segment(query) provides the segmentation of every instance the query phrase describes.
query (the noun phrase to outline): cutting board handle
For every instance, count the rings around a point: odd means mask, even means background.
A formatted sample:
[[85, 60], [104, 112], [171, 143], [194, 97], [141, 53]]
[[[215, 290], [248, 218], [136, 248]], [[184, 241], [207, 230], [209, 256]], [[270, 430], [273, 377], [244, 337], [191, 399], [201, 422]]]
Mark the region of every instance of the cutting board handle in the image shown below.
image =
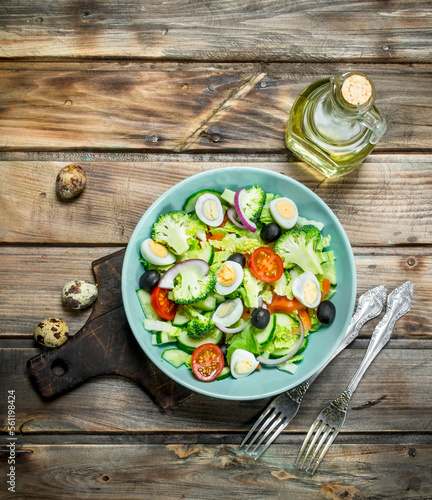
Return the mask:
[[67, 392], [93, 377], [104, 375], [119, 375], [133, 380], [143, 387], [152, 399], [164, 409], [168, 408], [191, 396], [192, 392], [173, 381], [153, 364], [139, 346], [129, 327], [122, 304], [120, 279], [124, 250], [103, 258], [92, 263], [99, 290], [99, 295], [93, 311], [85, 325], [61, 347], [47, 351], [27, 361], [28, 374], [35, 388], [44, 399], [51, 399]]

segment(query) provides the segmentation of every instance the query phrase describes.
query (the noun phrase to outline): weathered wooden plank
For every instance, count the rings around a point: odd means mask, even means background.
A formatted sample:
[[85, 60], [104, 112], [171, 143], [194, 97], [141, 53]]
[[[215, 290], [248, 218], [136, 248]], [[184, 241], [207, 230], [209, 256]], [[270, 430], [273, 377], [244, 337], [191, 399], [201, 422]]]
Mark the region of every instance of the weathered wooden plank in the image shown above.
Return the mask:
[[432, 123], [430, 73], [430, 65], [418, 65], [316, 64], [215, 64], [205, 67], [195, 64], [127, 64], [113, 62], [97, 64], [43, 63], [24, 66], [7, 63], [0, 75], [2, 106], [0, 114], [0, 148], [19, 150], [63, 150], [84, 149], [175, 151], [245, 151], [286, 152], [283, 139], [284, 129], [293, 101], [305, 86], [321, 78], [350, 69], [356, 69], [370, 75], [377, 87], [377, 104], [388, 123], [388, 131], [377, 146], [377, 150], [431, 150], [430, 127]]
[[[31, 453], [17, 453], [15, 493], [5, 491], [4, 500], [19, 497], [30, 498], [29, 492], [37, 491], [37, 496], [52, 500], [73, 496], [81, 498], [168, 499], [184, 498], [202, 500], [220, 498], [299, 498], [309, 500], [345, 498], [349, 500], [385, 498], [409, 499], [430, 498], [432, 490], [432, 457], [430, 445], [422, 445], [347, 445], [333, 444], [316, 474], [311, 476], [293, 466], [298, 449], [298, 445], [273, 445], [267, 453], [257, 461], [246, 455], [235, 445], [181, 445], [177, 444], [159, 445], [62, 445], [54, 446], [34, 445], [30, 442], [26, 447]], [[8, 467], [4, 453], [1, 459], [1, 471], [4, 478]]]
[[76, 58], [103, 57], [161, 59], [185, 59], [223, 61], [296, 61], [367, 60], [386, 61], [391, 60], [430, 61], [431, 17], [431, 4], [424, 0], [399, 0], [383, 3], [377, 0], [338, 3], [330, 0], [311, 2], [307, 0], [292, 2], [269, 0], [252, 3], [247, 0], [198, 2], [194, 1], [160, 2], [129, 0], [122, 2], [122, 8], [113, 0], [90, 2], [47, 1], [15, 2], [0, 5], [1, 27], [1, 57], [33, 58], [70, 57]]
[[[85, 153], [81, 164], [87, 172], [88, 185], [80, 197], [68, 203], [60, 201], [55, 194], [55, 179], [58, 172], [67, 162], [0, 162], [0, 238], [3, 242], [16, 243], [125, 245], [138, 221], [149, 206], [169, 188], [185, 178], [202, 171], [232, 165], [232, 162], [218, 161], [204, 163], [199, 161], [178, 162], [162, 161], [120, 163], [116, 162], [97, 162], [85, 163]], [[378, 155], [369, 160], [353, 173], [341, 179], [324, 181], [302, 163], [282, 162], [254, 162], [252, 166], [283, 173], [303, 183], [321, 197], [335, 213], [346, 230], [352, 245], [430, 244], [432, 240], [431, 216], [432, 212], [432, 156], [421, 155], [418, 162], [413, 155], [406, 159], [403, 155], [385, 156], [381, 162]], [[246, 160], [234, 164], [241, 165], [252, 165]]]
[[[113, 433], [135, 432], [144, 433], [167, 432], [208, 432], [215, 433], [248, 431], [256, 419], [268, 403], [269, 399], [247, 402], [232, 402], [196, 395], [168, 411], [162, 412], [137, 385], [118, 377], [103, 377], [92, 380], [58, 399], [48, 402], [43, 401], [34, 390], [26, 373], [26, 361], [38, 353], [37, 349], [12, 349], [2, 348], [0, 352], [0, 371], [2, 375], [2, 388], [16, 391], [16, 424], [22, 434], [67, 432], [76, 433], [96, 432]], [[386, 347], [371, 365], [353, 396], [343, 433], [388, 432], [422, 432], [427, 433], [431, 431], [432, 375], [430, 369], [430, 350], [390, 349]], [[321, 407], [342, 392], [355, 372], [364, 354], [363, 349], [349, 349], [340, 354], [326, 369], [308, 391], [297, 414], [285, 431], [286, 435], [306, 432]], [[0, 428], [4, 430], [7, 422], [6, 398], [0, 401]], [[364, 327], [370, 331], [373, 325], [369, 324]]]
[[[91, 261], [114, 252], [117, 248], [103, 247], [86, 247], [82, 248], [66, 247], [7, 247], [0, 247], [0, 281], [2, 285], [0, 292], [0, 337], [13, 337], [30, 338], [37, 323], [45, 317], [56, 316], [63, 318], [68, 324], [72, 335], [83, 325], [90, 314], [89, 310], [69, 311], [61, 304], [61, 288], [72, 279], [82, 279], [94, 281], [91, 269]], [[409, 280], [413, 281], [415, 289], [414, 300], [410, 312], [398, 321], [393, 334], [393, 339], [431, 339], [432, 329], [427, 319], [432, 316], [432, 299], [430, 295], [429, 277], [432, 273], [432, 257], [430, 249], [421, 247], [405, 248], [355, 248], [355, 253], [358, 282], [357, 294], [364, 293], [367, 289], [383, 284], [387, 286], [389, 292], [404, 281]], [[361, 332], [361, 337], [368, 338], [371, 330], [367, 329]]]

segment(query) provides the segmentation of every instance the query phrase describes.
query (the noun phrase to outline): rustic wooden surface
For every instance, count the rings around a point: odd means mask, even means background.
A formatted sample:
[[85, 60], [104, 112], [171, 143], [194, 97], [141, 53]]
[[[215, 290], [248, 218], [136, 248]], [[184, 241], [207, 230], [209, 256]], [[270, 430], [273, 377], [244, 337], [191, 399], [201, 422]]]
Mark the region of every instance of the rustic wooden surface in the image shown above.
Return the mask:
[[[351, 2], [262, 0], [154, 1], [23, 0], [0, 3], [0, 428], [0, 498], [207, 499], [225, 498], [366, 499], [432, 499], [432, 403], [430, 278], [432, 269], [432, 84], [432, 7], [429, 1], [409, 0]], [[156, 198], [174, 184], [198, 172], [230, 165], [249, 165], [284, 173], [308, 186], [330, 206], [343, 224], [355, 252], [359, 293], [383, 283], [390, 290], [408, 279], [414, 282], [415, 294], [411, 311], [398, 322], [390, 342], [369, 369], [353, 396], [344, 428], [313, 478], [293, 468], [294, 459], [317, 410], [343, 390], [360, 362], [377, 319], [366, 325], [359, 338], [326, 369], [307, 393], [296, 417], [260, 461], [252, 460], [237, 449], [244, 436], [269, 400], [234, 403], [196, 395], [164, 411], [134, 382], [114, 375], [95, 378], [50, 403], [39, 398], [27, 375], [26, 361], [42, 352], [32, 339], [33, 328], [42, 318], [53, 315], [65, 318], [74, 334], [84, 325], [92, 311], [69, 312], [62, 307], [59, 291], [72, 278], [93, 279], [91, 262], [124, 248], [138, 220]], [[377, 105], [387, 120], [389, 129], [373, 153], [358, 170], [339, 180], [325, 180], [284, 149], [283, 130], [295, 97], [311, 81], [350, 68], [370, 74], [377, 88]], [[88, 175], [88, 188], [73, 203], [60, 203], [53, 190], [57, 170], [70, 163], [80, 163]], [[17, 474], [16, 494], [7, 491], [6, 474], [9, 470], [6, 432], [8, 390], [16, 390]]]

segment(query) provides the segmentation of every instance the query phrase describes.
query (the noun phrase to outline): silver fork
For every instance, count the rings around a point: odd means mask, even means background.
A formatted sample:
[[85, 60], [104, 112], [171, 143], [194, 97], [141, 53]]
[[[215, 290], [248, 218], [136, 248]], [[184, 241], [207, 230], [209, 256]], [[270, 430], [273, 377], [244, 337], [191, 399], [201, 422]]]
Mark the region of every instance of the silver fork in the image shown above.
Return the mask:
[[[348, 345], [357, 337], [360, 330], [365, 323], [379, 315], [384, 305], [386, 297], [386, 288], [383, 286], [379, 286], [368, 291], [359, 297], [356, 311], [351, 320], [346, 333], [337, 349], [320, 370], [307, 380], [298, 386], [280, 395], [271, 402], [258, 419], [244, 439], [239, 448], [243, 447], [261, 422], [263, 422], [253, 438], [244, 451], [250, 455], [254, 455], [255, 461], [267, 449], [289, 423], [297, 413], [304, 395], [309, 387], [327, 365]], [[250, 452], [249, 449], [255, 444], [254, 448]], [[266, 416], [267, 418], [263, 423]]]
[[[296, 460], [295, 465], [302, 469], [308, 460], [305, 470], [313, 475], [342, 427], [344, 423], [350, 399], [358, 384], [371, 363], [390, 338], [396, 321], [410, 310], [413, 294], [413, 282], [407, 281], [392, 292], [387, 299], [387, 305], [385, 314], [374, 330], [366, 353], [356, 373], [344, 392], [332, 402], [326, 405], [318, 415], [308, 432]], [[314, 469], [308, 471], [312, 464]], [[305, 452], [303, 459], [301, 460], [303, 452]]]

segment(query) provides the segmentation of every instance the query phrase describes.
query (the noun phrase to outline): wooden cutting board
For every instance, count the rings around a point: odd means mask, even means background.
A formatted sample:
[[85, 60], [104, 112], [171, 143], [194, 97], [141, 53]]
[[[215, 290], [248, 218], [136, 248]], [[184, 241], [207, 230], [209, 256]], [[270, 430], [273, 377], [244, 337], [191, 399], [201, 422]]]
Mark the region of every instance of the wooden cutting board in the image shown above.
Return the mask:
[[99, 295], [89, 319], [83, 327], [61, 347], [47, 351], [27, 361], [28, 374], [35, 388], [43, 398], [50, 399], [57, 397], [80, 385], [92, 377], [104, 375], [120, 375], [131, 379], [140, 385], [154, 401], [165, 410], [191, 396], [193, 392], [174, 382], [151, 362], [139, 346], [129, 327], [124, 310], [121, 293], [121, 271], [125, 250], [121, 250], [110, 255], [92, 262], [92, 267], [99, 290]]

